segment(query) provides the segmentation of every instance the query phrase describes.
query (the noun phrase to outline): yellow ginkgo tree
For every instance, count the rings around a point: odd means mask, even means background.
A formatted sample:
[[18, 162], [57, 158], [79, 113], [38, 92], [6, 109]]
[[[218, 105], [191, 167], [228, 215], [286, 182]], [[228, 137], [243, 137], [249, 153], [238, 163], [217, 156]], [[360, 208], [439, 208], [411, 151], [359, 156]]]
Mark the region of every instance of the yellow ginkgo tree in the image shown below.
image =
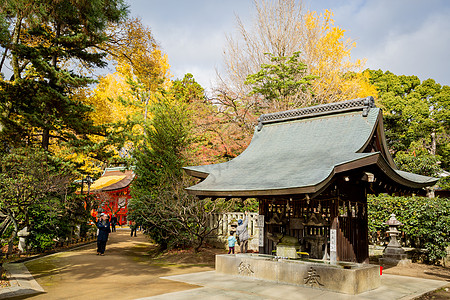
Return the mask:
[[334, 25], [333, 14], [330, 10], [326, 10], [321, 14], [314, 12], [307, 12], [304, 18], [304, 23], [297, 25], [302, 27], [303, 36], [302, 51], [303, 60], [309, 68], [309, 73], [317, 77], [312, 83], [313, 96], [314, 98], [313, 104], [336, 102], [350, 99], [377, 95], [376, 89], [369, 81], [369, 74], [363, 72], [365, 60], [357, 59], [352, 62], [351, 55], [351, 50], [357, 45], [350, 39], [345, 37], [345, 30]]
[[[110, 39], [99, 48], [109, 53], [108, 57], [111, 64], [115, 65], [115, 72], [99, 77], [97, 85], [90, 91], [84, 90], [79, 92], [80, 100], [92, 107], [91, 118], [95, 125], [102, 126], [105, 130], [105, 136], [91, 136], [98, 146], [115, 154], [108, 163], [124, 163], [130, 152], [139, 142], [144, 129], [143, 123], [149, 118], [148, 105], [155, 99], [161, 96], [161, 92], [171, 86], [168, 59], [154, 39], [150, 29], [142, 24], [141, 20], [137, 18], [131, 18], [121, 23], [112, 25], [109, 30]], [[71, 153], [71, 159], [83, 164], [86, 172], [91, 174], [105, 167], [105, 162], [90, 158], [84, 153]]]

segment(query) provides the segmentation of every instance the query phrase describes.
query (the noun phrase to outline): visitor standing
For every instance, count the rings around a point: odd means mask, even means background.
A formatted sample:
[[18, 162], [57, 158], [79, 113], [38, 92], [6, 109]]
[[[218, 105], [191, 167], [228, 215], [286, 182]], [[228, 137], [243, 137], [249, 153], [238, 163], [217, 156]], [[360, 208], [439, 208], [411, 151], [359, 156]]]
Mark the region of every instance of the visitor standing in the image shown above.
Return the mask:
[[137, 227], [138, 227], [135, 221], [132, 221], [130, 226], [131, 230], [131, 232], [130, 236], [133, 237], [133, 233], [134, 233], [134, 237], [136, 237], [136, 235]]
[[247, 253], [248, 249], [248, 241], [249, 237], [248, 230], [248, 214], [249, 213], [245, 212], [245, 218], [243, 222], [241, 218], [238, 221], [238, 226], [236, 230], [236, 233], [239, 239], [240, 245], [240, 252], [243, 253]]
[[112, 232], [116, 232], [116, 225], [118, 221], [117, 222], [117, 218], [114, 214], [111, 219], [111, 230]]
[[228, 238], [228, 245], [229, 249], [228, 253], [229, 255], [232, 251], [232, 253], [235, 254], [235, 244], [237, 241], [233, 231], [230, 231], [230, 236]]
[[110, 228], [110, 224], [108, 220], [109, 218], [107, 214], [103, 213], [101, 213], [100, 217], [97, 223], [98, 232], [97, 239], [97, 255], [102, 255], [103, 257], [106, 248], [106, 244], [108, 239], [109, 233], [111, 232]]

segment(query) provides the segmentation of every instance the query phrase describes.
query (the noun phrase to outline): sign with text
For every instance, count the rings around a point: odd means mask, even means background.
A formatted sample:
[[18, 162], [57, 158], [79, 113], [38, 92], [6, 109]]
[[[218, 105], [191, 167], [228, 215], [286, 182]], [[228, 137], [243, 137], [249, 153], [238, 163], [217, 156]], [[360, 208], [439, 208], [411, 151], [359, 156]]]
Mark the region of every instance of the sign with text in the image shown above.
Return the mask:
[[264, 215], [258, 215], [257, 222], [258, 230], [259, 234], [258, 235], [259, 243], [259, 247], [264, 247]]
[[336, 229], [330, 229], [330, 252], [336, 252], [337, 238], [336, 239], [337, 231]]

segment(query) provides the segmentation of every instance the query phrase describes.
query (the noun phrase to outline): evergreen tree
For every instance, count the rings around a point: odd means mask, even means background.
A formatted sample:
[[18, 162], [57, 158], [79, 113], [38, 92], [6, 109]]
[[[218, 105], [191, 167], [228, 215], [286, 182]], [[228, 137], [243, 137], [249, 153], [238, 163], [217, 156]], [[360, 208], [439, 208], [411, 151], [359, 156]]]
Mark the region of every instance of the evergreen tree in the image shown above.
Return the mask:
[[94, 126], [87, 114], [91, 109], [73, 96], [76, 90], [92, 84], [95, 80], [84, 75], [91, 68], [105, 67], [104, 53], [97, 47], [108, 39], [105, 31], [108, 24], [118, 22], [126, 16], [126, 9], [123, 0], [94, 0], [90, 1], [48, 0], [25, 1], [21, 0], [0, 0], [0, 12], [6, 21], [1, 31], [9, 30], [9, 35], [0, 34], [0, 44], [3, 49], [3, 54], [8, 57], [13, 73], [9, 80], [0, 80], [0, 138], [3, 146], [10, 147], [25, 144], [38, 144], [45, 149], [51, 149], [52, 143], [63, 143], [78, 147], [88, 146], [87, 134], [106, 135], [104, 128]]
[[181, 80], [176, 80], [173, 85], [158, 102], [152, 103], [150, 107], [151, 118], [146, 127], [143, 146], [134, 151], [136, 178], [133, 183], [132, 190], [132, 198], [128, 207], [128, 217], [144, 227], [146, 231], [153, 240], [163, 248], [194, 246], [195, 251], [199, 250], [207, 236], [214, 230], [218, 228], [219, 223], [211, 224], [210, 215], [223, 210], [229, 206], [229, 202], [207, 199], [199, 199], [188, 194], [184, 188], [193, 184], [191, 179], [182, 171], [182, 167], [199, 158], [195, 141], [201, 139], [202, 131], [196, 131], [197, 121], [203, 114], [198, 115], [199, 99], [203, 98], [203, 90], [190, 73]]
[[165, 206], [164, 200], [160, 197], [164, 191], [169, 190], [178, 184], [182, 175], [182, 167], [185, 161], [184, 152], [189, 144], [189, 120], [185, 104], [164, 98], [151, 105], [150, 111], [153, 117], [146, 126], [146, 133], [142, 147], [134, 151], [136, 178], [133, 183], [132, 190], [132, 198], [129, 204], [129, 218], [144, 226], [152, 239], [164, 248], [177, 243], [180, 237], [174, 236], [169, 228], [176, 227], [171, 219], [166, 219], [167, 213], [163, 207]]
[[[0, 215], [5, 218], [0, 227], [0, 234], [2, 238], [6, 238], [5, 234], [12, 232], [8, 238], [9, 248], [9, 252], [18, 232], [25, 227], [32, 230], [34, 225], [38, 225], [46, 222], [46, 220], [41, 218], [35, 218], [36, 223], [31, 221], [38, 211], [42, 213], [60, 208], [58, 212], [63, 211], [63, 207], [70, 203], [64, 203], [64, 199], [72, 192], [70, 184], [74, 179], [74, 174], [71, 167], [67, 163], [50, 156], [48, 152], [38, 148], [32, 148], [25, 147], [12, 149], [7, 155], [0, 155]], [[67, 223], [67, 218], [63, 221]], [[75, 209], [71, 212], [75, 213]]]
[[311, 90], [312, 81], [318, 76], [307, 75], [307, 65], [300, 61], [300, 52], [294, 52], [292, 56], [287, 57], [283, 56], [277, 56], [267, 53], [270, 57], [270, 64], [262, 64], [260, 69], [257, 73], [248, 75], [244, 83], [252, 87], [251, 95], [261, 95], [266, 103], [264, 104], [270, 107], [274, 106], [274, 110], [285, 110], [294, 106], [299, 106], [304, 94]]
[[371, 83], [376, 86], [384, 113], [384, 122], [389, 148], [394, 154], [394, 158], [401, 169], [429, 176], [436, 176], [440, 168], [450, 169], [450, 87], [436, 83], [433, 79], [428, 79], [421, 82], [417, 76], [396, 75], [388, 71], [384, 72], [380, 70], [369, 70]]

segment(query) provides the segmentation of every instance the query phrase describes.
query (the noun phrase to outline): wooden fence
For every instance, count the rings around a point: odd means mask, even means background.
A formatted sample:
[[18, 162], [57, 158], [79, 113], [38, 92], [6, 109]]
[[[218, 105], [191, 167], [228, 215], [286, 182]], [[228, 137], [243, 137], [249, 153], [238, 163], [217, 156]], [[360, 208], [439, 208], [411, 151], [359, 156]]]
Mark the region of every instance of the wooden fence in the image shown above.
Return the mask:
[[[214, 231], [212, 235], [208, 240], [208, 242], [214, 244], [218, 247], [227, 247], [227, 239], [231, 230], [234, 228], [230, 225], [238, 225], [238, 220], [240, 219], [245, 220], [245, 214], [240, 212], [229, 212], [231, 213], [213, 214], [210, 217], [210, 226], [214, 226], [215, 224], [219, 223], [218, 229]], [[258, 251], [258, 232], [257, 221], [258, 213], [249, 213], [248, 216], [249, 220], [248, 225], [248, 232], [250, 236], [249, 243], [249, 249], [254, 251]]]
[[[231, 225], [237, 225], [239, 219], [245, 220], [245, 214], [240, 212], [229, 212], [231, 213], [212, 214], [210, 218], [210, 227], [214, 226], [218, 222], [220, 227], [215, 231], [215, 235], [220, 236], [224, 236], [228, 237], [229, 233], [232, 229]], [[254, 236], [256, 233], [257, 219], [258, 213], [248, 213], [249, 220], [248, 225], [248, 231], [250, 236]]]

